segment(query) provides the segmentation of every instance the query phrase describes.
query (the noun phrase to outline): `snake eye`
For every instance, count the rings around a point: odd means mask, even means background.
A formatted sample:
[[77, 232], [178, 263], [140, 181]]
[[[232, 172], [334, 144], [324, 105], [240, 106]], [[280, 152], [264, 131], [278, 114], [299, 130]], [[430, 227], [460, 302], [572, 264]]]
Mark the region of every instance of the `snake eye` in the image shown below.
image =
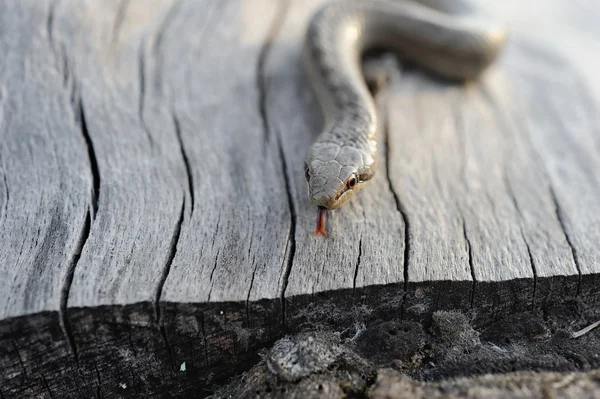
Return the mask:
[[353, 189], [355, 186], [356, 188], [357, 181], [356, 177], [353, 173], [347, 180], [346, 184], [348, 189]]

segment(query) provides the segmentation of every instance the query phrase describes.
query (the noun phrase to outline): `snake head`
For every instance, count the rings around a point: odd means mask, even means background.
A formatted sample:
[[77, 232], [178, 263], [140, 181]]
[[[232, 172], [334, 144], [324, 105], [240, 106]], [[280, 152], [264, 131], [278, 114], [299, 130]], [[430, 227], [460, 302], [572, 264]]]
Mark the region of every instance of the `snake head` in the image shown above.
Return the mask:
[[328, 143], [314, 145], [306, 160], [305, 167], [306, 177], [308, 184], [308, 196], [311, 204], [328, 210], [335, 209], [344, 204], [370, 180], [373, 175], [373, 157], [355, 148]]

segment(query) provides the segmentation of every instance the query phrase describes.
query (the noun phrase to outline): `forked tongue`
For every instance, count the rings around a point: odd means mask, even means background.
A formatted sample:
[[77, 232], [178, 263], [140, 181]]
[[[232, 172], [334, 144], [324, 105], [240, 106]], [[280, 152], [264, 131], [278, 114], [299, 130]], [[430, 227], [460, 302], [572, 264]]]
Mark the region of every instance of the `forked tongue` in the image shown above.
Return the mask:
[[318, 210], [318, 215], [316, 227], [315, 231], [315, 235], [321, 235], [325, 237], [327, 236], [325, 229], [326, 213], [325, 215], [326, 209], [324, 208], [319, 207]]

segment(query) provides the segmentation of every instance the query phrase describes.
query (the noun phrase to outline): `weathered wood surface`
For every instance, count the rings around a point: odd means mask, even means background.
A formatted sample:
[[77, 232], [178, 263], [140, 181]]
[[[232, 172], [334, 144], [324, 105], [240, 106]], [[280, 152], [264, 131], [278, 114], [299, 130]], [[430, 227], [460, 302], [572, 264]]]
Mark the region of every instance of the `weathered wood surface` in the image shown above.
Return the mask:
[[600, 8], [585, 2], [506, 2], [488, 5], [509, 24], [511, 42], [500, 60], [480, 82], [466, 86], [449, 85], [413, 70], [390, 69], [390, 84], [378, 98], [387, 128], [382, 134], [381, 166], [374, 183], [346, 206], [329, 216], [329, 238], [312, 236], [316, 214], [306, 199], [303, 163], [306, 150], [319, 131], [319, 114], [298, 60], [307, 19], [323, 1], [217, 0], [85, 0], [12, 0], [0, 2], [0, 338], [1, 397], [44, 396], [111, 396], [149, 394], [159, 385], [176, 394], [218, 380], [229, 366], [287, 330], [320, 323], [349, 324], [387, 315], [423, 317], [436, 309], [473, 309], [474, 318], [483, 322], [506, 313], [575, 297], [596, 301], [600, 268], [600, 77], [600, 55], [592, 50], [600, 35], [597, 24]]

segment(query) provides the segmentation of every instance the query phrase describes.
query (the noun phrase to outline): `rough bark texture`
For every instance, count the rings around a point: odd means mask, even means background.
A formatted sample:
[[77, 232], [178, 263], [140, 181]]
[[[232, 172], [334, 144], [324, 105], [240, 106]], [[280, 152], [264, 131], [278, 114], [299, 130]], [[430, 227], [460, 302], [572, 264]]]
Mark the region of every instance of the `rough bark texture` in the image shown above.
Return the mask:
[[307, 21], [324, 0], [0, 0], [0, 397], [120, 397], [207, 392], [258, 361], [258, 351], [285, 335], [319, 327], [335, 332], [384, 320], [396, 323], [427, 322], [434, 311], [460, 309], [479, 327], [522, 311], [543, 312], [574, 297], [583, 304], [595, 304], [600, 294], [600, 101], [600, 53], [591, 51], [599, 38], [600, 7], [582, 2], [567, 4], [558, 0], [489, 4], [491, 11], [507, 21], [511, 41], [499, 61], [480, 81], [464, 86], [450, 85], [410, 68], [375, 60], [390, 78], [377, 97], [385, 128], [381, 133], [380, 169], [370, 187], [328, 218], [328, 239], [313, 236], [316, 212], [307, 202], [303, 166], [305, 153], [319, 131], [321, 118], [301, 67], [300, 52]]
[[598, 353], [600, 330], [592, 330], [582, 335], [574, 334], [573, 327], [578, 328], [600, 317], [599, 309], [574, 302], [547, 309], [546, 313], [528, 311], [516, 313], [491, 325], [479, 327], [470, 323], [468, 315], [455, 311], [436, 311], [427, 321], [380, 320], [342, 330], [313, 328], [298, 334], [285, 336], [262, 354], [262, 359], [252, 368], [236, 377], [215, 392], [214, 398], [247, 398], [254, 397], [277, 398], [338, 398], [357, 397], [380, 398], [547, 398], [551, 397], [586, 398], [598, 397], [600, 390], [600, 357]]

